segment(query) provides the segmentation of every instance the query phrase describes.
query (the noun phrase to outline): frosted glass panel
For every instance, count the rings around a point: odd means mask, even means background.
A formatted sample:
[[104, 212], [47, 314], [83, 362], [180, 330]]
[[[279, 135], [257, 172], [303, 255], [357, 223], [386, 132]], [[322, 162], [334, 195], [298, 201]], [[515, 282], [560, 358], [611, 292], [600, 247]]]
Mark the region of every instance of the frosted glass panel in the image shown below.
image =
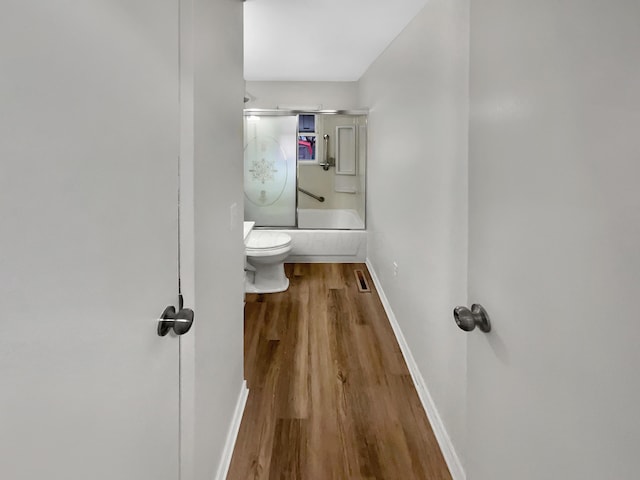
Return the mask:
[[297, 116], [245, 116], [244, 184], [245, 198], [245, 220], [256, 222], [256, 226], [296, 226], [296, 163], [297, 141]]

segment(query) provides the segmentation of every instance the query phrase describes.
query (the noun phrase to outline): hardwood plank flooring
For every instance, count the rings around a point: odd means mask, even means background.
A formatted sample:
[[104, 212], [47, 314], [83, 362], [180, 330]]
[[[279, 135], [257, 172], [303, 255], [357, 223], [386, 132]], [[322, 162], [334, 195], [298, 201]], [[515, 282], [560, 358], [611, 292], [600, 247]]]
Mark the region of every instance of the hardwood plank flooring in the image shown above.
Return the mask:
[[[386, 315], [365, 264], [288, 264], [284, 266], [291, 283], [288, 292], [264, 295], [256, 294], [247, 295], [245, 311], [245, 376], [250, 390], [227, 480], [266, 479], [343, 480], [404, 479], [452, 480], [422, 406]], [[372, 292], [360, 292], [355, 269], [362, 269]]]

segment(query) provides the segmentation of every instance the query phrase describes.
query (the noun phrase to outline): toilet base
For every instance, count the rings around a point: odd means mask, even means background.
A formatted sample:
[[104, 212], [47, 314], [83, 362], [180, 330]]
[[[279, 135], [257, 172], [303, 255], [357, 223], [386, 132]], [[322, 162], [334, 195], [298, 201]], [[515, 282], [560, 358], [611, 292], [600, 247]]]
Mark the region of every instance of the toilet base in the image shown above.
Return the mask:
[[289, 281], [284, 272], [284, 267], [283, 263], [277, 263], [275, 264], [266, 264], [254, 265], [257, 270], [246, 272], [245, 279], [245, 293], [276, 293], [286, 291], [289, 286]]
[[273, 286], [269, 288], [262, 287], [258, 287], [247, 278], [245, 280], [245, 293], [254, 293], [258, 294], [275, 293], [283, 292], [287, 290], [289, 286], [289, 280], [287, 277], [285, 282], [279, 286]]

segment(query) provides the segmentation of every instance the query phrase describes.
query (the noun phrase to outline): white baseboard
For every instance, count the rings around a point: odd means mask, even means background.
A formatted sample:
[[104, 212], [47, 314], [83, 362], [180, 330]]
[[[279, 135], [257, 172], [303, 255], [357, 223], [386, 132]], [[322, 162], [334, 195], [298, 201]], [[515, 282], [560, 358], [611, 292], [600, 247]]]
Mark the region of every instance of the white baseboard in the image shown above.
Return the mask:
[[365, 261], [364, 257], [345, 255], [290, 255], [285, 261], [285, 263], [361, 263]]
[[227, 436], [224, 449], [215, 478], [217, 480], [225, 480], [227, 476], [231, 461], [236, 441], [239, 431], [242, 418], [247, 400], [249, 390], [246, 385], [246, 379], [242, 385], [236, 405], [232, 420]]
[[459, 457], [453, 445], [423, 378], [391, 307], [369, 258], [367, 258], [366, 263], [399, 345], [421, 401], [431, 425], [445, 460], [452, 476], [453, 480], [466, 480], [466, 475]]

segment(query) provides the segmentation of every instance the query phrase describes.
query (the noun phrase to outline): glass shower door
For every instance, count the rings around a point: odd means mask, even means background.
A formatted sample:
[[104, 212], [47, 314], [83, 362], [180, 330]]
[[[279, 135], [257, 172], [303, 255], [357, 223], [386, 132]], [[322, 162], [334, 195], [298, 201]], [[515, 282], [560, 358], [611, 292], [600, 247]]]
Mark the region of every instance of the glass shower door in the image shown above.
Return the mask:
[[244, 164], [245, 220], [257, 222], [255, 226], [296, 227], [296, 188], [297, 116], [260, 116], [250, 115], [244, 117], [245, 139]]

